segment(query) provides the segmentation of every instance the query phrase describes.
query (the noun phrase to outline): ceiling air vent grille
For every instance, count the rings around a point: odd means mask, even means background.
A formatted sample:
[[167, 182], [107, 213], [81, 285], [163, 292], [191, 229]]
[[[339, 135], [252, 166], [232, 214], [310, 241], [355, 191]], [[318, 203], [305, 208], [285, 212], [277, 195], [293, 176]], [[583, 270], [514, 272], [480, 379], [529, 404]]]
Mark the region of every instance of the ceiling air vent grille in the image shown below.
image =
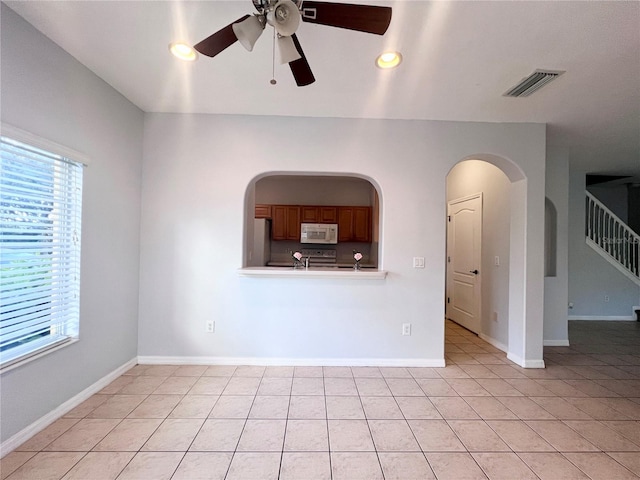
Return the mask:
[[565, 72], [563, 71], [553, 71], [537, 70], [525, 78], [518, 84], [513, 87], [503, 94], [503, 96], [512, 97], [527, 97]]

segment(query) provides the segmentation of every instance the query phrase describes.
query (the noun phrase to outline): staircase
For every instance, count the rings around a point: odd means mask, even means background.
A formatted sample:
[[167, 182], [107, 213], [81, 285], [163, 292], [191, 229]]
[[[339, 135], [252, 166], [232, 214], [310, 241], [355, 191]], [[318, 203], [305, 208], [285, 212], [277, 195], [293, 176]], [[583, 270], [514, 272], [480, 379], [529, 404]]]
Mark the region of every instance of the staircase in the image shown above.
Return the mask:
[[635, 232], [596, 198], [586, 191], [586, 242], [593, 249], [636, 284], [640, 287], [640, 264], [639, 260], [640, 246], [640, 236]]

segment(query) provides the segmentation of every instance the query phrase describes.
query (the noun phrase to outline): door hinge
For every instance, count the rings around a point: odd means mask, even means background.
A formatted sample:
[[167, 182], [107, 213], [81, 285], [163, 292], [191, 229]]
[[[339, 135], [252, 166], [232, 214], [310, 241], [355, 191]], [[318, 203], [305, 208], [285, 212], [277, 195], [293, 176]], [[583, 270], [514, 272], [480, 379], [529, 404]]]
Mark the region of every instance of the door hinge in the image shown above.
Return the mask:
[[447, 262], [450, 263], [451, 261], [450, 256], [447, 257]]
[[450, 297], [447, 297], [447, 302], [449, 305], [450, 301]]
[[449, 223], [451, 220], [451, 216], [449, 216], [451, 215], [447, 216]]

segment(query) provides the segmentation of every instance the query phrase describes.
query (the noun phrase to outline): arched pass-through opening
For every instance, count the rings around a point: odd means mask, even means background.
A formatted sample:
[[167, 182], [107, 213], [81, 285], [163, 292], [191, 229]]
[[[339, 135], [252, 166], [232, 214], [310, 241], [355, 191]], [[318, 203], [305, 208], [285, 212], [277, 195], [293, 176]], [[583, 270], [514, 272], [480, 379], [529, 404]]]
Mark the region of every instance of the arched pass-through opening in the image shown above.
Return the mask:
[[[350, 173], [318, 172], [266, 172], [255, 177], [248, 185], [245, 196], [243, 267], [276, 266], [289, 266], [292, 262], [291, 253], [297, 251], [317, 256], [315, 261], [333, 263], [339, 266], [353, 263], [353, 251], [360, 252], [363, 256], [361, 263], [366, 267], [381, 269], [383, 262], [380, 240], [382, 227], [381, 214], [382, 195], [378, 183], [366, 176]], [[336, 224], [338, 228], [338, 240], [336, 244], [301, 243], [300, 228], [302, 223], [323, 224]]]
[[[507, 353], [508, 358], [522, 366], [529, 366], [525, 360], [526, 330], [526, 317], [525, 312], [527, 289], [526, 267], [527, 183], [525, 175], [518, 165], [506, 158], [488, 154], [477, 154], [461, 159], [447, 174], [447, 192], [454, 190], [459, 194], [466, 189], [467, 195], [482, 193], [483, 202], [487, 201], [488, 193], [496, 199], [493, 207], [498, 212], [484, 212], [483, 228], [491, 227], [499, 232], [495, 239], [501, 243], [497, 251], [489, 256], [482, 255], [482, 271], [478, 268], [480, 277], [491, 278], [491, 288], [487, 291], [486, 284], [481, 298], [485, 303], [479, 310], [481, 317], [481, 328], [480, 335], [486, 340]], [[466, 175], [468, 184], [463, 188], [449, 186], [450, 181], [462, 181], [457, 169], [465, 166], [477, 170], [474, 174]], [[492, 225], [487, 225], [487, 214], [493, 215]], [[448, 192], [447, 201], [451, 200]]]

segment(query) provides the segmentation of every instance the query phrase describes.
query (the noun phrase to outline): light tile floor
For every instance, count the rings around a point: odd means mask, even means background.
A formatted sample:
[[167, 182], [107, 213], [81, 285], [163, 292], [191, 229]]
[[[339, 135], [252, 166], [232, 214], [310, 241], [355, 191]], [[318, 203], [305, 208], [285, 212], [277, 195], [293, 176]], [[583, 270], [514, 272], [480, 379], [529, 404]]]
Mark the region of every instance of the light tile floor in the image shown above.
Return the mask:
[[546, 369], [522, 369], [506, 359], [505, 354], [450, 321], [446, 326], [446, 368], [194, 366], [138, 365], [1, 460], [1, 479], [78, 479], [289, 480], [330, 479], [334, 480], [515, 479], [623, 479], [640, 477], [640, 324], [633, 322], [570, 322], [571, 347], [545, 348]]

